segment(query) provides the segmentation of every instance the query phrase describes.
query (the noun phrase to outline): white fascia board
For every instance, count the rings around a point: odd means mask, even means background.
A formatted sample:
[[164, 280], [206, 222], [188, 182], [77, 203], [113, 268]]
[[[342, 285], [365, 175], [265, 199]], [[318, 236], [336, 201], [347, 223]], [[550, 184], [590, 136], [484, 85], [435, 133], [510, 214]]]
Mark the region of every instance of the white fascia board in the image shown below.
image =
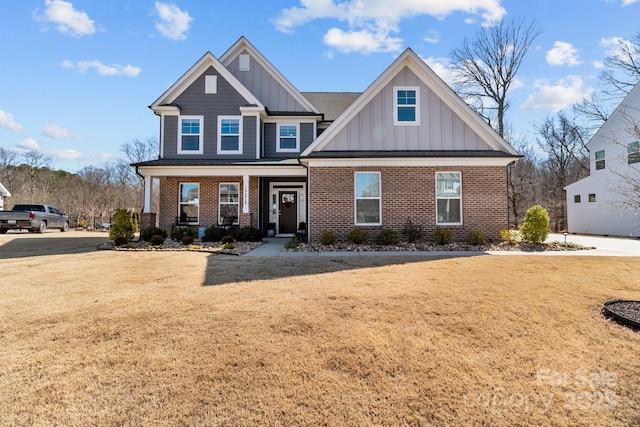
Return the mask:
[[0, 196], [6, 197], [10, 197], [11, 195], [11, 194], [0, 182]]
[[302, 105], [306, 107], [308, 111], [321, 114], [289, 81], [286, 77], [279, 72], [257, 48], [250, 43], [247, 38], [243, 36], [220, 57], [220, 62], [226, 69], [237, 56], [242, 53], [243, 50], [247, 50], [250, 54], [263, 68], [267, 70], [274, 79], [282, 86]]
[[288, 166], [268, 166], [246, 165], [229, 165], [224, 167], [215, 166], [142, 166], [138, 168], [139, 173], [144, 176], [160, 177], [163, 176], [181, 176], [196, 177], [219, 176], [240, 176], [244, 175], [255, 176], [302, 177], [306, 177], [306, 168], [294, 165]]
[[498, 166], [505, 167], [516, 159], [503, 157], [497, 158], [484, 158], [462, 157], [460, 158], [359, 158], [329, 159], [301, 158], [300, 161], [309, 167], [367, 167], [371, 166], [376, 167], [433, 167], [456, 166]]

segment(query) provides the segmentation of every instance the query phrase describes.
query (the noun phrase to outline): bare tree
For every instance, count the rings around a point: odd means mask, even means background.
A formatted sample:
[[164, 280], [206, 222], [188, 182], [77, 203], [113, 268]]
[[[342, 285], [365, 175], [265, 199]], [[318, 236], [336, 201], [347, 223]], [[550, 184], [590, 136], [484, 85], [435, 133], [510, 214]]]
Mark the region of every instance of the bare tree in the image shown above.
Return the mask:
[[519, 160], [509, 165], [507, 169], [507, 174], [509, 221], [509, 227], [515, 229], [519, 227], [524, 219], [527, 209], [539, 203], [541, 195], [539, 171], [535, 154], [530, 145], [525, 142], [515, 144], [515, 148], [524, 156]]
[[453, 83], [454, 90], [463, 98], [483, 117], [491, 124], [500, 136], [505, 136], [505, 114], [509, 107], [507, 95], [525, 56], [535, 39], [541, 32], [535, 21], [527, 23], [520, 19], [507, 22], [502, 20], [489, 27], [484, 27], [477, 32], [474, 38], [470, 40], [465, 38], [461, 46], [452, 50], [451, 55], [456, 76]]

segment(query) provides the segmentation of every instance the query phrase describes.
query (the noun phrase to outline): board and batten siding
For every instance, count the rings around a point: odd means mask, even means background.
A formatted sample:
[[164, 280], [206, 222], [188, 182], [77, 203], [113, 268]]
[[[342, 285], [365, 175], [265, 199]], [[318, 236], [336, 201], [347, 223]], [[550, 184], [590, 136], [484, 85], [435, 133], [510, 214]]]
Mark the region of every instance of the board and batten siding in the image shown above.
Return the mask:
[[[264, 151], [263, 156], [266, 158], [295, 158], [309, 146], [315, 139], [313, 123], [299, 123], [300, 135], [300, 152], [276, 152], [277, 136], [277, 123], [264, 123]], [[288, 122], [285, 124], [293, 124]]]
[[[303, 112], [308, 110], [293, 98], [288, 91], [256, 60], [251, 55], [249, 71], [239, 71], [239, 55], [228, 65], [228, 70], [248, 89], [255, 95], [262, 104], [272, 111]], [[241, 54], [248, 54], [246, 50]]]
[[[444, 102], [406, 66], [331, 140], [324, 146], [323, 150], [334, 151], [380, 150], [385, 151], [421, 150], [493, 150], [490, 146], [485, 142]], [[394, 86], [420, 86], [419, 108], [420, 125], [406, 125], [394, 126]]]
[[[180, 115], [187, 115], [204, 116], [204, 139], [203, 154], [177, 154], [178, 138], [178, 116], [166, 116], [164, 120], [164, 130], [163, 134], [164, 144], [163, 158], [170, 159], [190, 158], [213, 159], [219, 158], [234, 159], [255, 159], [256, 129], [256, 117], [243, 117], [243, 154], [225, 155], [217, 155], [218, 116], [240, 116], [240, 106], [247, 104], [246, 100], [211, 66], [183, 92], [178, 96], [174, 102], [180, 109]], [[217, 94], [205, 94], [205, 75], [217, 75]]]

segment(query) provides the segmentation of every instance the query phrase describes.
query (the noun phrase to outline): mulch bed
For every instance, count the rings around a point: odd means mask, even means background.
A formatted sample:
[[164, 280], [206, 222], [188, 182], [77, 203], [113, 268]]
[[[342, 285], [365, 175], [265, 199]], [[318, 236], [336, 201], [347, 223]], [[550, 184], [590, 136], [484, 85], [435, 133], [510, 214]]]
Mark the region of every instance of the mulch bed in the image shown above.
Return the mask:
[[443, 245], [439, 245], [429, 242], [405, 243], [403, 242], [396, 245], [370, 245], [364, 244], [358, 245], [347, 242], [338, 242], [332, 245], [322, 245], [318, 243], [304, 243], [300, 244], [294, 249], [287, 249], [288, 251], [309, 252], [348, 251], [361, 251], [365, 252], [376, 251], [517, 251], [532, 252], [555, 251], [574, 251], [596, 249], [593, 247], [587, 247], [574, 244], [567, 244], [556, 242], [539, 244], [525, 243], [491, 243], [483, 245], [474, 245], [459, 242]]
[[622, 300], [615, 300], [605, 303], [603, 309], [606, 315], [613, 318], [614, 320], [635, 328], [640, 329], [640, 301], [636, 301], [632, 300], [628, 301]]

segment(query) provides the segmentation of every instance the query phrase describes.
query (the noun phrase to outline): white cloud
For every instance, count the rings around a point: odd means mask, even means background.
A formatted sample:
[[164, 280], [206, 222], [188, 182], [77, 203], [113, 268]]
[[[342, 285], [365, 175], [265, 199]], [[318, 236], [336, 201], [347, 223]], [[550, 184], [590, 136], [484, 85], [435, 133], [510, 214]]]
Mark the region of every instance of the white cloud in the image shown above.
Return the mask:
[[580, 101], [590, 93], [592, 89], [584, 89], [582, 77], [573, 75], [552, 83], [544, 80], [535, 81], [536, 92], [530, 95], [527, 100], [521, 105], [520, 109], [524, 111], [542, 111], [557, 112], [567, 107]]
[[43, 13], [39, 14], [37, 8], [33, 18], [41, 22], [49, 22], [57, 25], [58, 31], [78, 37], [95, 33], [94, 21], [90, 19], [87, 13], [75, 10], [71, 2], [60, 0], [45, 0], [45, 9]]
[[186, 33], [190, 28], [191, 23], [194, 19], [185, 11], [183, 11], [173, 4], [157, 1], [155, 4], [156, 12], [159, 18], [159, 21], [157, 21], [155, 27], [163, 36], [173, 40], [182, 40], [186, 39]]
[[29, 150], [38, 150], [39, 148], [39, 144], [35, 140], [31, 138], [28, 138], [24, 140], [17, 143], [17, 146], [24, 149]]
[[70, 132], [66, 129], [56, 125], [46, 125], [43, 129], [42, 133], [46, 136], [56, 139], [69, 138], [75, 138], [79, 139], [82, 138], [82, 135], [75, 135]]
[[333, 0], [300, 0], [300, 6], [283, 9], [274, 21], [276, 28], [285, 33], [292, 32], [294, 28], [318, 19], [335, 19], [347, 23], [348, 29], [331, 28], [324, 37], [326, 43], [334, 42], [333, 46], [345, 52], [370, 53], [384, 51], [399, 51], [402, 40], [390, 35], [399, 32], [399, 24], [403, 19], [426, 15], [442, 18], [454, 12], [464, 12], [480, 16], [486, 25], [502, 18], [507, 13], [498, 0], [458, 0], [452, 1], [430, 0], [395, 0], [390, 8], [388, 0], [347, 0], [340, 2]]
[[97, 60], [85, 61], [79, 61], [75, 63], [66, 59], [61, 64], [63, 68], [72, 69], [79, 73], [85, 73], [90, 69], [95, 69], [100, 76], [121, 76], [134, 77], [141, 73], [141, 68], [130, 65], [123, 66], [118, 64], [106, 65]]
[[447, 58], [437, 57], [429, 57], [427, 58], [421, 57], [422, 60], [442, 79], [450, 86], [454, 80], [455, 73], [451, 65], [451, 61]]
[[19, 123], [14, 120], [13, 115], [4, 111], [0, 110], [0, 127], [14, 132], [19, 132], [23, 131], [23, 127]]
[[553, 48], [547, 51], [546, 58], [548, 64], [554, 66], [564, 65], [575, 66], [583, 63], [578, 58], [578, 52], [576, 48], [574, 48], [572, 44], [560, 41], [556, 41]]
[[592, 65], [597, 69], [603, 69], [604, 67], [604, 63], [601, 61], [595, 60], [597, 61], [593, 61]]
[[429, 30], [428, 35], [424, 37], [424, 41], [431, 44], [435, 44], [439, 42], [440, 41], [439, 36], [439, 32], [435, 30]]
[[636, 3], [639, 0], [622, 0], [622, 5], [623, 7], [629, 5]]

